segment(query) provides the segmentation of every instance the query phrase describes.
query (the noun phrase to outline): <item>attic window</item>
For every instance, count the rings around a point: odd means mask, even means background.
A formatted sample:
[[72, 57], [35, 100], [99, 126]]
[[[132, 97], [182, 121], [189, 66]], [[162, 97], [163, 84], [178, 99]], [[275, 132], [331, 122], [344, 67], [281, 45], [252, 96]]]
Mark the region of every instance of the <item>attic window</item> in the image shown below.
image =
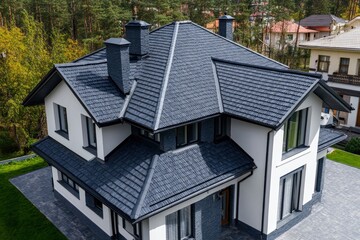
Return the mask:
[[83, 140], [84, 144], [84, 148], [93, 154], [96, 155], [97, 142], [96, 133], [96, 126], [93, 120], [90, 118], [86, 116], [83, 115], [81, 116], [82, 122]]
[[185, 126], [179, 127], [176, 130], [176, 146], [179, 147], [185, 146], [198, 141], [199, 131], [198, 123], [194, 123]]

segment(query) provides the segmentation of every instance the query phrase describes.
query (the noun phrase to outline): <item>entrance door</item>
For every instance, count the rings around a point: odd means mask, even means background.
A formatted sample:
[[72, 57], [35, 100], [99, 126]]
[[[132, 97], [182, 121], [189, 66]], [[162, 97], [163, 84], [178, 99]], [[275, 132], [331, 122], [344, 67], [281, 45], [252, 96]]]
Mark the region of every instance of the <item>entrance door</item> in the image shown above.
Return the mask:
[[[360, 110], [358, 109], [357, 108], [357, 113], [356, 126], [359, 127], [360, 127]], [[359, 105], [357, 106], [360, 106], [360, 99], [359, 101]]]
[[231, 189], [227, 188], [222, 191], [221, 192], [221, 199], [222, 203], [221, 206], [222, 216], [221, 221], [221, 225], [228, 225], [229, 223], [229, 219], [230, 201], [230, 190]]

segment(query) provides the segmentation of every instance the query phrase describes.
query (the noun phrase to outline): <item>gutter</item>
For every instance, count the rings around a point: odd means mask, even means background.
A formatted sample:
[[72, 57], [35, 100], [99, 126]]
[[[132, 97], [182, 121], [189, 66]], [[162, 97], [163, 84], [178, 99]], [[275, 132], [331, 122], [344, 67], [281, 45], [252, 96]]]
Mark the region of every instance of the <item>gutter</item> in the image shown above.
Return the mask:
[[263, 195], [262, 211], [261, 226], [261, 234], [260, 239], [263, 239], [264, 233], [264, 227], [265, 209], [266, 194], [267, 188], [266, 189], [267, 178], [268, 163], [269, 155], [269, 145], [270, 133], [274, 130], [272, 130], [267, 133], [267, 139], [266, 156], [265, 166], [264, 177]]

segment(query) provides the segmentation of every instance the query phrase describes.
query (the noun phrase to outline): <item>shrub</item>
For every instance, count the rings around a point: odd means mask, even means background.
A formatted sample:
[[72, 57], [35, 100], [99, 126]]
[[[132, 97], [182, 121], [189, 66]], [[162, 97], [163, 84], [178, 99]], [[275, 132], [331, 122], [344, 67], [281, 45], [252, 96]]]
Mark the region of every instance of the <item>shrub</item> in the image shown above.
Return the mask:
[[358, 137], [355, 137], [351, 138], [348, 142], [345, 147], [345, 151], [346, 151], [356, 154], [360, 154], [360, 138]]
[[9, 133], [6, 131], [0, 131], [0, 153], [7, 154], [9, 154], [15, 152], [19, 150], [18, 146], [14, 139], [10, 137]]

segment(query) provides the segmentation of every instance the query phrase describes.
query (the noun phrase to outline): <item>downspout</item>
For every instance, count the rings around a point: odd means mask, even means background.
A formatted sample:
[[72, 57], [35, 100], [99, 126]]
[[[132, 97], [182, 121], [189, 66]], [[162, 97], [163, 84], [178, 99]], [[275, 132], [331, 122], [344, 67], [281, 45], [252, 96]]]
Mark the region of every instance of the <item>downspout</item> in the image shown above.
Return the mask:
[[236, 198], [236, 220], [240, 219], [238, 218], [239, 216], [238, 217], [239, 213], [238, 215], [239, 211], [238, 213], [239, 209], [239, 198], [238, 196], [239, 196], [240, 188], [240, 183], [247, 179], [253, 175], [253, 170], [252, 170], [249, 175], [244, 178], [245, 179], [240, 180], [237, 184], [237, 193], [238, 197], [237, 195]]
[[267, 137], [266, 156], [264, 178], [263, 196], [262, 211], [261, 229], [261, 234], [260, 239], [263, 239], [264, 231], [264, 227], [265, 209], [266, 191], [268, 190], [266, 189], [267, 177], [268, 162], [269, 156], [269, 145], [270, 133], [274, 130], [272, 130], [268, 132]]

